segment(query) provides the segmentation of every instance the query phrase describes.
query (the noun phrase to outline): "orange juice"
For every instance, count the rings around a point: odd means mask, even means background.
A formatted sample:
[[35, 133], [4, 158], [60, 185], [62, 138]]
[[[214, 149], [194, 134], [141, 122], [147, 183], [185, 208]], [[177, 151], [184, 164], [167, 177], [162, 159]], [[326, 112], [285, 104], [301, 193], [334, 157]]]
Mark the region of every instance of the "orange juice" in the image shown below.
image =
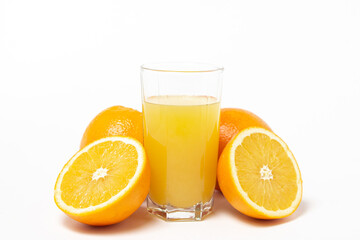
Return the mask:
[[216, 98], [205, 96], [155, 96], [146, 98], [143, 104], [144, 132], [144, 144], [151, 168], [151, 184], [149, 196], [154, 203], [161, 205], [169, 205], [180, 208], [188, 208], [200, 203], [205, 203], [211, 200], [216, 180], [216, 172], [219, 138], [219, 123], [220, 103]]

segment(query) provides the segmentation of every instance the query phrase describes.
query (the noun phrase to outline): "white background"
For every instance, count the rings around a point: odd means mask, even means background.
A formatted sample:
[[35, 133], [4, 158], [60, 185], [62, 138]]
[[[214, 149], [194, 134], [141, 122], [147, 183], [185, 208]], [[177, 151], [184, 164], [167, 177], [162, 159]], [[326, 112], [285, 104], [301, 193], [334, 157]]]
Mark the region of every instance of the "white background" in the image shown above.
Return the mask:
[[[1, 0], [0, 5], [0, 195], [0, 239], [7, 239], [138, 239], [313, 239], [338, 238], [359, 239], [360, 126], [360, 1], [351, 0], [255, 1], [198, 1], [194, 0], [170, 1], [77, 1]], [[299, 208], [291, 217], [276, 221], [261, 221], [248, 218], [234, 210], [221, 195], [216, 194], [214, 214], [202, 222], [188, 223], [166, 223], [147, 214], [144, 206], [120, 224], [103, 228], [92, 228], [76, 222], [65, 216], [53, 202], [53, 189], [57, 175], [65, 163], [78, 149], [83, 132], [90, 121], [98, 112], [112, 105], [123, 105], [141, 110], [139, 68], [143, 62], [176, 61], [208, 62], [223, 65], [225, 69], [222, 107], [236, 107], [250, 110], [263, 118], [288, 144], [298, 161], [304, 182], [304, 196]]]

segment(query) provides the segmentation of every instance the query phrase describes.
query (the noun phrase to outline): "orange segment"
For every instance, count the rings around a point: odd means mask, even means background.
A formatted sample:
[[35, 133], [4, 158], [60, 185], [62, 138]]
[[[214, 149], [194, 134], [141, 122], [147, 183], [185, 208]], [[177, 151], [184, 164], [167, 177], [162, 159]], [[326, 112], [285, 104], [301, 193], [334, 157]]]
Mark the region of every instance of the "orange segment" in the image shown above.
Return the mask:
[[107, 137], [94, 142], [75, 154], [65, 166], [59, 175], [55, 188], [55, 201], [59, 208], [73, 218], [81, 222], [93, 225], [106, 225], [118, 222], [127, 217], [138, 208], [146, 197], [149, 189], [150, 177], [150, 171], [142, 145], [137, 140], [127, 137]]
[[218, 169], [218, 177], [220, 187], [224, 195], [234, 207], [243, 213], [249, 216], [266, 219], [279, 218], [287, 216], [294, 212], [300, 203], [302, 194], [302, 182], [299, 169], [296, 161], [293, 155], [285, 143], [277, 136], [273, 133], [265, 129], [259, 128], [249, 128], [242, 131], [228, 144], [220, 158]]

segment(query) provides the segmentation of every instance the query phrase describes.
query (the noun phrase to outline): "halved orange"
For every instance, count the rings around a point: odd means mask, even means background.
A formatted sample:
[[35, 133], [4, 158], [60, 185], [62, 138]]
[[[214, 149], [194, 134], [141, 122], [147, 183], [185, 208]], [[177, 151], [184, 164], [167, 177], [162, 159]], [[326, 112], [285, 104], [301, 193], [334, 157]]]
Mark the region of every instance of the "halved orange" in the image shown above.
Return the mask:
[[142, 204], [148, 193], [150, 185], [150, 169], [143, 146], [140, 142], [135, 139], [121, 136], [103, 138], [88, 145], [79, 151], [69, 160], [60, 173], [56, 181], [54, 197], [57, 205], [60, 209], [72, 218], [80, 222], [92, 225], [107, 225], [116, 223], [130, 216]]
[[251, 127], [243, 130], [230, 141], [225, 148], [219, 160], [217, 173], [219, 185], [223, 194], [233, 207], [242, 213], [248, 216], [261, 219], [272, 219], [285, 217], [293, 213], [299, 205], [302, 197], [302, 181], [300, 171], [295, 158], [288, 147], [285, 142], [272, 132], [263, 128]]

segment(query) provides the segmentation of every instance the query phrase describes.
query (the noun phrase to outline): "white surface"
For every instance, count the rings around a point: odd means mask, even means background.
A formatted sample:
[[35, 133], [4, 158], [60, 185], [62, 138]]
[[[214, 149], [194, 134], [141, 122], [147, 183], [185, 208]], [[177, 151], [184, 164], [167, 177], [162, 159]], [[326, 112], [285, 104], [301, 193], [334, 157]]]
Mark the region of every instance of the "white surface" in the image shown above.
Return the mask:
[[[272, 239], [359, 238], [359, 181], [360, 158], [358, 150], [360, 141], [360, 2], [340, 0], [268, 1], [120, 1], [4, 1], [0, 1], [0, 144], [1, 148], [0, 201], [0, 239], [103, 239], [182, 239], [186, 237], [200, 239]], [[214, 214], [203, 222], [191, 223], [166, 223], [147, 215], [143, 207], [122, 223], [104, 228], [91, 228], [75, 222], [64, 215], [53, 203], [53, 189], [57, 175], [65, 163], [78, 149], [83, 132], [91, 119], [104, 108], [114, 105], [122, 105], [140, 109], [140, 92], [139, 65], [146, 62], [188, 60], [222, 64], [225, 68], [222, 106], [249, 109], [263, 118], [288, 144], [298, 161], [304, 181], [303, 201], [294, 216], [278, 221], [261, 221], [249, 219], [234, 210], [220, 195], [216, 196]]]

